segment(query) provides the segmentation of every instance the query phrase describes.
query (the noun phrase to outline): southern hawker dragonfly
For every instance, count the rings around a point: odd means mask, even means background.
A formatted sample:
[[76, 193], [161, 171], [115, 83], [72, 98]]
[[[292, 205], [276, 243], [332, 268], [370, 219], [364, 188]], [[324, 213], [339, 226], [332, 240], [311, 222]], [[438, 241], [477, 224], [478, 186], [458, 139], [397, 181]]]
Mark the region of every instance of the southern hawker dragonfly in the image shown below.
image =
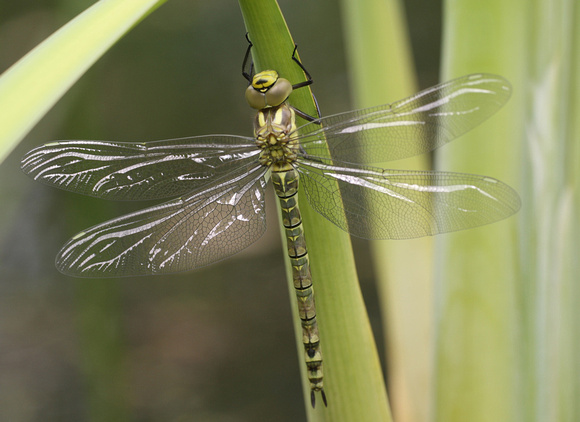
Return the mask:
[[309, 262], [296, 193], [299, 181], [311, 206], [330, 221], [352, 235], [367, 239], [406, 239], [471, 228], [500, 220], [516, 212], [520, 205], [519, 197], [509, 186], [491, 177], [445, 172], [382, 169], [367, 164], [400, 159], [428, 152], [447, 143], [483, 122], [505, 104], [512, 89], [504, 78], [489, 74], [472, 74], [433, 87], [395, 103], [313, 119], [301, 127], [296, 127], [295, 114], [303, 115], [285, 101], [293, 90], [311, 84], [310, 75], [293, 55], [294, 60], [304, 71], [309, 80], [293, 85], [271, 69], [253, 75], [243, 72], [250, 82], [245, 95], [249, 103], [257, 112], [253, 137], [229, 135], [211, 135], [138, 143], [75, 140], [52, 142], [31, 150], [22, 158], [22, 169], [36, 180], [63, 189], [104, 199], [123, 200], [175, 199], [96, 225], [77, 234], [67, 242], [56, 258], [56, 266], [64, 274], [81, 277], [110, 277], [173, 273], [195, 269], [224, 259], [242, 250], [260, 238], [266, 229], [264, 191], [267, 181], [271, 178], [280, 201], [302, 326], [306, 361], [313, 407], [317, 391], [324, 400], [322, 363]]

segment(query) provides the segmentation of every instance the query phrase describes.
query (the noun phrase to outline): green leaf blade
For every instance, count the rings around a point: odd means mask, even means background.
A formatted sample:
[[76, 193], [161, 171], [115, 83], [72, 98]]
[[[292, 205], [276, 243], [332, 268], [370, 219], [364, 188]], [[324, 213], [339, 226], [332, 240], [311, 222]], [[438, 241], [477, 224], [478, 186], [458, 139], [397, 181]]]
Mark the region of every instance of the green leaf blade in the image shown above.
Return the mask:
[[131, 1], [119, 0], [108, 0], [98, 2], [65, 25], [27, 54], [4, 73], [0, 78], [0, 163], [14, 147], [82, 75], [118, 40], [129, 30], [149, 13], [166, 1], [164, 0]]

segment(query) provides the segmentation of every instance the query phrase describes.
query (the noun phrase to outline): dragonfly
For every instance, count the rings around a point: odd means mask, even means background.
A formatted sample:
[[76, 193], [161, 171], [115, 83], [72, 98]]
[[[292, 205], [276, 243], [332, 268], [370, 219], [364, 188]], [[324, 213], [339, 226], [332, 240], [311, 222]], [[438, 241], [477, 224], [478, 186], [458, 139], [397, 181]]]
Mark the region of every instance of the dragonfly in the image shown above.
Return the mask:
[[[515, 213], [520, 207], [519, 196], [511, 187], [491, 177], [461, 173], [384, 169], [370, 164], [402, 159], [431, 151], [462, 135], [487, 119], [506, 103], [511, 93], [510, 83], [501, 76], [480, 73], [465, 76], [434, 86], [405, 99], [390, 104], [323, 117], [311, 117], [292, 106], [287, 100], [292, 91], [312, 84], [312, 77], [297, 58], [295, 48], [291, 58], [304, 72], [306, 80], [293, 85], [273, 70], [242, 72], [248, 83], [246, 99], [255, 112], [254, 136], [212, 135], [144, 142], [125, 142], [73, 140], [51, 142], [31, 150], [22, 159], [22, 169], [36, 180], [58, 188], [107, 200], [137, 200], [170, 199], [165, 202], [98, 224], [75, 235], [66, 243], [56, 258], [56, 268], [64, 274], [79, 277], [111, 277], [177, 273], [202, 267], [230, 257], [258, 240], [266, 230], [264, 191], [270, 178], [279, 198], [288, 254], [291, 262], [304, 343], [304, 355], [311, 392], [311, 405], [315, 407], [315, 393], [320, 393], [325, 406], [327, 401], [323, 385], [323, 365], [310, 266], [297, 192], [302, 189], [314, 210], [351, 235], [366, 239], [407, 239], [472, 228], [501, 220]], [[306, 118], [308, 122], [297, 128], [296, 115]], [[251, 42], [242, 67], [246, 68]]]

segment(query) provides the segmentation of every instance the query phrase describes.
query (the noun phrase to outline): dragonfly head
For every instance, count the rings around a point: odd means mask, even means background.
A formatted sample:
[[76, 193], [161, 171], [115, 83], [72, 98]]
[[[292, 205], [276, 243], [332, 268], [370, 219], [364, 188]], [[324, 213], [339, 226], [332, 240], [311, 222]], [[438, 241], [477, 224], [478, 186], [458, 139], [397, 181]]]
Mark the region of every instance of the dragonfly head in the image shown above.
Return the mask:
[[257, 73], [253, 78], [251, 83], [247, 88], [245, 96], [248, 103], [254, 109], [261, 109], [278, 106], [286, 100], [292, 91], [292, 86], [288, 80], [279, 77], [278, 73], [272, 70], [268, 70]]

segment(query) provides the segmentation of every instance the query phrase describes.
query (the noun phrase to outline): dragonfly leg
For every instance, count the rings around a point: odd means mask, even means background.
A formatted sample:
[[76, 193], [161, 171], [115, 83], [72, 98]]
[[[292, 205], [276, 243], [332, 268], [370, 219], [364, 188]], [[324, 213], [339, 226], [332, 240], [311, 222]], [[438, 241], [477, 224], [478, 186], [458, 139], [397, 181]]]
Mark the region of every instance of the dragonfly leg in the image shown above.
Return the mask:
[[[308, 122], [312, 122], [320, 125], [320, 121], [319, 118], [314, 117], [290, 105], [288, 106], [293, 109], [296, 114], [297, 115], [302, 118], [308, 121]], [[319, 114], [318, 105], [314, 96], [313, 94], [313, 99], [314, 99], [317, 110]]]
[[245, 37], [249, 44], [246, 51], [243, 62], [242, 67], [242, 74], [246, 80], [250, 83], [252, 82], [252, 78], [254, 73], [254, 69], [253, 60], [250, 60], [249, 70], [247, 72], [246, 70], [250, 56], [251, 49], [253, 45], [249, 37], [249, 33], [247, 32], [246, 31]]
[[308, 154], [308, 153], [305, 149], [301, 143], [299, 146], [299, 150], [301, 154], [302, 158], [306, 159], [310, 161], [322, 164], [324, 161], [319, 157]]
[[292, 56], [292, 60], [295, 61], [305, 74], [307, 78], [307, 80], [303, 82], [296, 84], [295, 83], [292, 87], [293, 89], [297, 89], [306, 86], [310, 85], [314, 82], [312, 77], [305, 67], [296, 56], [297, 49], [298, 47], [296, 43], [295, 45]]
[[[306, 81], [296, 84], [292, 86], [293, 90], [313, 84], [313, 78], [305, 67], [296, 56], [298, 46], [295, 44], [292, 56], [292, 60], [298, 64], [298, 65], [306, 75], [307, 79]], [[317, 120], [321, 115], [318, 103], [316, 98], [313, 93], [312, 95], [316, 108], [317, 116], [319, 117], [316, 118], [294, 108], [297, 115], [310, 122], [314, 122], [320, 124]]]

